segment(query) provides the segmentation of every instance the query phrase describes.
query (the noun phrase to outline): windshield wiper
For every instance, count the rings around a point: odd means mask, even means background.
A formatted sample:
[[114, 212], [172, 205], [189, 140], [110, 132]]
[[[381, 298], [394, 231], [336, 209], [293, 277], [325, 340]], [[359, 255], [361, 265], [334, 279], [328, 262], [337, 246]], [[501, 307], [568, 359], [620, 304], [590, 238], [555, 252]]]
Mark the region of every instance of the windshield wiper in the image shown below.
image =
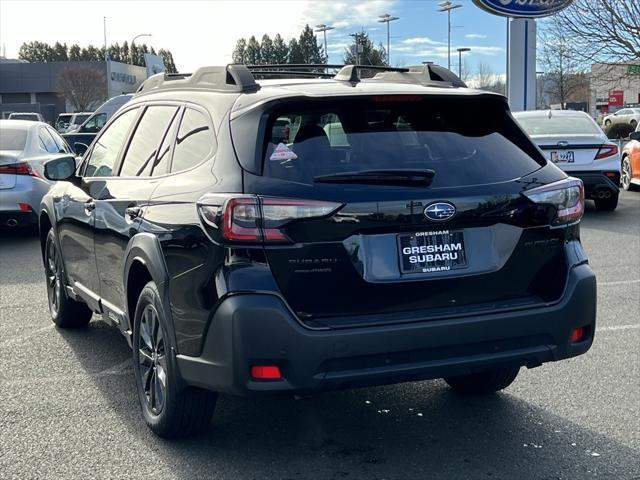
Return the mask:
[[429, 186], [435, 174], [435, 170], [427, 169], [416, 170], [410, 169], [386, 169], [384, 170], [370, 170], [346, 172], [324, 175], [314, 177], [314, 182], [319, 183], [369, 184], [380, 185], [388, 185], [411, 186], [419, 187], [424, 186]]

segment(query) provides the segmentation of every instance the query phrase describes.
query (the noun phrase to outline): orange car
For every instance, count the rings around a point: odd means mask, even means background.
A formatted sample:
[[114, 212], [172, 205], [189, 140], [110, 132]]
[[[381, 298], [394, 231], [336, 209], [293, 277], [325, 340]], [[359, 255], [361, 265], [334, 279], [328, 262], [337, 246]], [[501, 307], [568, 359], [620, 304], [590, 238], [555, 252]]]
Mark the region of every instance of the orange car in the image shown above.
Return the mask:
[[621, 181], [622, 187], [626, 190], [640, 190], [640, 125], [638, 125], [635, 131], [630, 136], [631, 139], [623, 150], [622, 154], [621, 177]]

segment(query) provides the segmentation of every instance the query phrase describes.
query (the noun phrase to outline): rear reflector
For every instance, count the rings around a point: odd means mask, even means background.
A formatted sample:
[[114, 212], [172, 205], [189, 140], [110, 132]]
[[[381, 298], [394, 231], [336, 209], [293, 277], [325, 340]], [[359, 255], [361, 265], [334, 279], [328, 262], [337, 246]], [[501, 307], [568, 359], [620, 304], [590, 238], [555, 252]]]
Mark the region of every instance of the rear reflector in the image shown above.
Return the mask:
[[581, 341], [585, 339], [586, 335], [586, 330], [584, 327], [580, 327], [573, 330], [571, 336], [571, 341], [572, 343], [576, 343]]
[[28, 204], [24, 203], [20, 203], [18, 204], [21, 211], [26, 212], [31, 212], [32, 210], [30, 206]]
[[280, 370], [278, 366], [272, 365], [260, 365], [256, 366], [251, 366], [251, 377], [255, 379], [261, 379], [276, 380], [282, 378]]
[[602, 145], [597, 154], [595, 158], [596, 160], [610, 157], [611, 156], [618, 154], [619, 150], [617, 145], [611, 144], [605, 144], [607, 145]]
[[582, 218], [584, 211], [584, 187], [581, 180], [573, 177], [568, 178], [524, 192], [525, 196], [535, 203], [542, 204], [551, 204], [557, 208], [556, 216], [552, 222], [552, 226], [562, 226], [577, 222]]

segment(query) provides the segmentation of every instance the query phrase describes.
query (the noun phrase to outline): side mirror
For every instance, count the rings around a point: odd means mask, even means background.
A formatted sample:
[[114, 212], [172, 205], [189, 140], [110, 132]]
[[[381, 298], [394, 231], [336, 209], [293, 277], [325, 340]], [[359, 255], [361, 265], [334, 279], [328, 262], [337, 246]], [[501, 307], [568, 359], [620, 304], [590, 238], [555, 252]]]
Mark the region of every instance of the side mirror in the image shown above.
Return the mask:
[[74, 145], [74, 149], [76, 153], [78, 156], [82, 156], [85, 154], [89, 147], [87, 144], [80, 142], [75, 142]]
[[44, 163], [44, 175], [48, 180], [55, 181], [68, 181], [75, 178], [76, 162], [74, 156], [64, 156], [50, 160]]
[[630, 133], [629, 138], [632, 140], [640, 141], [640, 130], [638, 130]]

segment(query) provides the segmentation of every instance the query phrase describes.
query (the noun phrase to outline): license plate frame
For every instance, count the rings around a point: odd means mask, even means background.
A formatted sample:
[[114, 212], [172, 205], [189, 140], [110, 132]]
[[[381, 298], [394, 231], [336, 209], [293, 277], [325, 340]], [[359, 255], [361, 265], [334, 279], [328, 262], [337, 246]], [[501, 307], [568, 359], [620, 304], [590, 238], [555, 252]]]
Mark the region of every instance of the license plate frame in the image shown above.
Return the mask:
[[550, 152], [550, 160], [554, 163], [575, 163], [575, 152], [572, 150], [554, 150]]
[[[463, 230], [454, 230], [443, 229], [439, 230], [430, 230], [397, 235], [397, 248], [400, 274], [420, 274], [450, 271], [467, 268], [468, 264], [468, 258], [465, 246]], [[412, 256], [416, 261], [412, 263]]]

